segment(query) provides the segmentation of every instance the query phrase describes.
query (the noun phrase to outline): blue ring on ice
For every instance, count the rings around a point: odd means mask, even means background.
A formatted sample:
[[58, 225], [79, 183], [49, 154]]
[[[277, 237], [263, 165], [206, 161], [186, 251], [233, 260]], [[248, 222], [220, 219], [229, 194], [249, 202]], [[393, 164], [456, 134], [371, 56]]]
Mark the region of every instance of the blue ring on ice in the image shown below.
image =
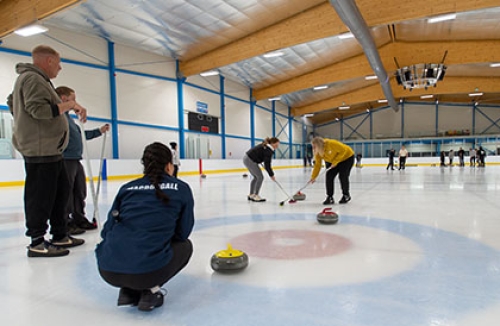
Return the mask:
[[[151, 322], [168, 321], [173, 324], [192, 325], [277, 325], [298, 326], [327, 323], [331, 325], [414, 326], [439, 324], [461, 319], [466, 315], [500, 302], [500, 252], [475, 240], [450, 232], [419, 224], [383, 219], [342, 215], [338, 223], [357, 225], [387, 231], [410, 239], [422, 249], [423, 257], [414, 268], [395, 275], [364, 283], [306, 288], [277, 289], [254, 287], [226, 281], [221, 278], [213, 278], [210, 282], [182, 272], [165, 285], [173, 299], [166, 298], [165, 308], [155, 309], [149, 318]], [[234, 225], [251, 222], [301, 220], [312, 220], [309, 213], [262, 214], [205, 219], [196, 221], [195, 231], [226, 225]], [[97, 284], [99, 296], [95, 292], [91, 295], [106, 305], [115, 305], [117, 292], [100, 280], [101, 284]], [[100, 282], [96, 280], [90, 280], [88, 270], [92, 266], [82, 267], [76, 272], [80, 285], [87, 291], [96, 287], [89, 287], [89, 283]], [[141, 313], [133, 308], [129, 313], [133, 315]], [[92, 263], [88, 258], [84, 265]]]

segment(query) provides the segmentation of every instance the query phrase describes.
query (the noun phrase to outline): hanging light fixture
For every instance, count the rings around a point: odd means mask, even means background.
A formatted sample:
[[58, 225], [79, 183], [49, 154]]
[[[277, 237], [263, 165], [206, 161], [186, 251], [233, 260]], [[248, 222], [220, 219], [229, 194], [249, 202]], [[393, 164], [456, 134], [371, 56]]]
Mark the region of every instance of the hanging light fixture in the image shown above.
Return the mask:
[[407, 89], [411, 91], [415, 88], [423, 88], [426, 90], [430, 87], [436, 87], [438, 82], [443, 80], [446, 72], [447, 67], [443, 64], [447, 54], [447, 50], [441, 63], [429, 63], [417, 64], [400, 68], [396, 58], [394, 60], [398, 68], [395, 75], [398, 85], [402, 85], [404, 89]]

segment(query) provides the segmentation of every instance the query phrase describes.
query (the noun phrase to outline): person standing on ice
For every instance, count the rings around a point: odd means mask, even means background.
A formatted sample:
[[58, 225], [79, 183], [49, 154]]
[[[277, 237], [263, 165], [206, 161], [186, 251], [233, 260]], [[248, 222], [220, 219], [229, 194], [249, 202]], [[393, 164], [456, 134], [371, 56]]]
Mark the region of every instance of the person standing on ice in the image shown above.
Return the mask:
[[263, 163], [266, 170], [271, 179], [275, 181], [274, 173], [272, 169], [271, 162], [275, 151], [278, 147], [280, 143], [279, 139], [275, 137], [270, 138], [266, 138], [264, 142], [254, 147], [247, 151], [243, 159], [243, 163], [247, 168], [252, 176], [252, 179], [250, 185], [250, 193], [247, 197], [248, 201], [262, 202], [267, 200], [259, 196], [259, 194], [264, 178], [261, 170], [259, 164]]
[[351, 200], [350, 191], [350, 185], [349, 180], [350, 172], [353, 166], [355, 154], [352, 148], [336, 140], [328, 139], [324, 139], [321, 137], [315, 137], [312, 141], [313, 150], [315, 154], [314, 159], [315, 162], [310, 181], [310, 183], [314, 183], [320, 171], [323, 159], [325, 162], [326, 168], [329, 169], [326, 173], [326, 187], [327, 197], [323, 204], [324, 205], [329, 205], [334, 204], [333, 193], [334, 195], [334, 180], [338, 173], [343, 195], [339, 203], [344, 204]]

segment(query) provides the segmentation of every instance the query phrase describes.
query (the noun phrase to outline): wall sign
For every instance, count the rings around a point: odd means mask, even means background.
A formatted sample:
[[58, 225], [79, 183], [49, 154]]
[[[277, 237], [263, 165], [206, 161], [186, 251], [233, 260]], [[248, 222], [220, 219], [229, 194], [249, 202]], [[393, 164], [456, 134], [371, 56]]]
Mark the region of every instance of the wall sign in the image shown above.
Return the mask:
[[202, 113], [204, 114], [208, 114], [208, 104], [200, 101], [197, 101], [196, 104], [196, 112]]

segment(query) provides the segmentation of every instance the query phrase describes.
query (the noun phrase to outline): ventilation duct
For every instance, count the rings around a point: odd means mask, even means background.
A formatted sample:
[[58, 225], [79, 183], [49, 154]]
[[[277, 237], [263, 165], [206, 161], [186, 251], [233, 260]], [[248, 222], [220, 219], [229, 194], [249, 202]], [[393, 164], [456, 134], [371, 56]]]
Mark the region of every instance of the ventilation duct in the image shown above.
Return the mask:
[[369, 29], [354, 1], [355, 0], [330, 0], [330, 2], [343, 22], [350, 30], [361, 45], [370, 64], [382, 87], [386, 99], [388, 100], [388, 104], [398, 113], [399, 108], [394, 96], [389, 82], [389, 78], [380, 58], [379, 53]]

